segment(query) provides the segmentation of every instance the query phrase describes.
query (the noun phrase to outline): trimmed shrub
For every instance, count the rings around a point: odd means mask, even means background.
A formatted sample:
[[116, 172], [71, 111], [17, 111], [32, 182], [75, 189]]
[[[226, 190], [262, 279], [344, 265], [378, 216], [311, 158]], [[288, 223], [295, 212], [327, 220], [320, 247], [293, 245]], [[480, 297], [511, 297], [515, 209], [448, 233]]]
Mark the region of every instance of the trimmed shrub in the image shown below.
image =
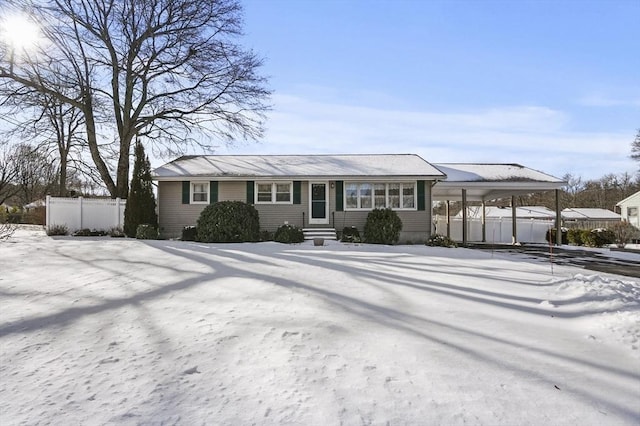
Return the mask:
[[[552, 228], [551, 231], [547, 230], [545, 237], [546, 241], [551, 243], [554, 244], [556, 243], [556, 228]], [[561, 243], [566, 245], [567, 244], [568, 244], [567, 232], [568, 232], [567, 228], [561, 228]]]
[[207, 206], [201, 213], [196, 225], [197, 229], [197, 240], [204, 242], [252, 242], [259, 241], [260, 237], [259, 215], [254, 206], [238, 201], [221, 201]]
[[609, 230], [602, 228], [598, 228], [585, 233], [583, 236], [584, 245], [590, 247], [602, 247], [606, 245], [613, 244], [615, 241], [615, 236], [613, 232]]
[[141, 224], [137, 226], [135, 238], [138, 239], [158, 239], [158, 231], [153, 225], [149, 224]]
[[276, 231], [273, 238], [275, 242], [292, 244], [293, 243], [299, 243], [304, 242], [304, 237], [302, 229], [292, 225], [285, 224], [279, 227]]
[[401, 230], [403, 225], [401, 220], [396, 212], [389, 208], [384, 209], [375, 209], [370, 212], [367, 217], [364, 228], [364, 239], [366, 243], [381, 244], [394, 244], [398, 242]]
[[576, 228], [572, 228], [567, 231], [567, 237], [568, 243], [574, 245], [579, 246], [583, 245], [583, 241], [582, 237], [583, 233], [583, 230]]
[[48, 228], [46, 232], [48, 236], [65, 236], [69, 234], [69, 231], [67, 226], [63, 224], [59, 225], [53, 225]]
[[181, 241], [196, 241], [197, 237], [197, 227], [193, 226], [187, 226], [182, 229]]
[[426, 243], [427, 246], [442, 247], [449, 247], [453, 248], [457, 247], [457, 243], [445, 235], [435, 234], [430, 236]]
[[274, 233], [267, 230], [261, 230], [260, 233], [260, 241], [274, 241]]
[[344, 227], [342, 233], [340, 240], [341, 242], [352, 243], [360, 243], [362, 240], [360, 236], [358, 229], [354, 226], [350, 227]]

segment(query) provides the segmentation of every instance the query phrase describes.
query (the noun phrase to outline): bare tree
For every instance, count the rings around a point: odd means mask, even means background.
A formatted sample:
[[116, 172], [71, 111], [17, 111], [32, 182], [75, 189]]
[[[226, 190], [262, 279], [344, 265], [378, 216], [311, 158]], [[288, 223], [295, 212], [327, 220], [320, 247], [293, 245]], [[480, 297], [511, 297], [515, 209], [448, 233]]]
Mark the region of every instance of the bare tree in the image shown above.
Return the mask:
[[7, 144], [5, 144], [0, 146], [0, 205], [4, 204], [9, 199], [17, 194], [19, 190], [16, 180], [18, 175], [17, 161], [14, 152], [13, 147]]
[[[251, 140], [261, 137], [269, 92], [266, 88], [266, 79], [257, 73], [263, 62], [252, 51], [244, 49], [237, 43], [242, 28], [241, 9], [238, 0], [44, 0], [36, 3], [26, 0], [9, 0], [14, 7], [29, 11], [40, 24], [49, 44], [18, 62], [9, 46], [0, 47], [0, 84], [4, 82], [4, 89], [16, 94], [23, 87], [51, 96], [61, 103], [77, 108], [83, 115], [88, 148], [98, 173], [112, 196], [127, 197], [131, 146], [135, 136], [143, 136], [154, 143], [157, 150], [167, 153], [178, 153], [185, 149], [187, 144], [196, 144], [204, 148], [211, 147], [213, 138], [221, 138], [231, 144], [236, 137]], [[101, 122], [113, 125], [114, 141], [107, 144], [99, 138], [97, 129]], [[116, 154], [115, 182], [107, 164], [110, 153]]]
[[[57, 189], [53, 195], [66, 196], [68, 175], [76, 170], [86, 169], [81, 160], [81, 149], [86, 145], [84, 135], [84, 117], [80, 111], [72, 105], [64, 104], [51, 95], [33, 92], [17, 96], [9, 96], [3, 107], [14, 117], [19, 117], [13, 119], [14, 126], [4, 133], [9, 138], [29, 141], [46, 155], [53, 154], [57, 159], [57, 163], [59, 168]], [[90, 174], [90, 169], [86, 172]]]
[[55, 185], [58, 170], [56, 166], [49, 157], [36, 148], [30, 146], [25, 144], [21, 144], [16, 147], [14, 158], [16, 162], [17, 173], [16, 182], [19, 190], [18, 195], [23, 205], [45, 197]]

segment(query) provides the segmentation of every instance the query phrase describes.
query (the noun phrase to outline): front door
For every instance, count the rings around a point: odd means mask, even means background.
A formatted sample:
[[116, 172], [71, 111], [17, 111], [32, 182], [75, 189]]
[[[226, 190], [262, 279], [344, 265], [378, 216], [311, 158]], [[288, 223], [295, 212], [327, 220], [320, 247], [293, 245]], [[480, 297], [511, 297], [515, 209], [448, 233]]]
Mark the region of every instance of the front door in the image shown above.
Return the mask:
[[310, 216], [309, 224], [329, 224], [328, 209], [328, 184], [325, 182], [310, 182]]

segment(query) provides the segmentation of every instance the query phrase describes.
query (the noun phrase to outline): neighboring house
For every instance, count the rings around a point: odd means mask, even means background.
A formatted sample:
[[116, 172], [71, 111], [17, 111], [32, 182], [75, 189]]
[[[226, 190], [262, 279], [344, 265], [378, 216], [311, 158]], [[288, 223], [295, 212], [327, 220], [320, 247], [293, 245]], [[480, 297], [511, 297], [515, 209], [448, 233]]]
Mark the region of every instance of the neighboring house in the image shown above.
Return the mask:
[[183, 227], [195, 225], [200, 214], [206, 205], [225, 200], [246, 202], [255, 206], [259, 213], [261, 229], [272, 231], [286, 223], [304, 228], [334, 228], [338, 230], [354, 226], [362, 230], [368, 214], [373, 208], [391, 208], [397, 211], [403, 223], [400, 241], [424, 241], [431, 232], [431, 188], [437, 181], [447, 178], [444, 173], [417, 155], [399, 154], [395, 155], [292, 155], [184, 156], [155, 169], [152, 174], [158, 185], [158, 208], [160, 234], [166, 238], [180, 237]]
[[619, 202], [616, 206], [620, 208], [621, 214], [622, 219], [626, 220], [631, 224], [640, 229], [640, 191], [639, 191]]
[[621, 221], [621, 216], [614, 212], [606, 209], [596, 208], [566, 208], [561, 211], [561, 214], [564, 225], [569, 227], [594, 228], [606, 227], [614, 223]]

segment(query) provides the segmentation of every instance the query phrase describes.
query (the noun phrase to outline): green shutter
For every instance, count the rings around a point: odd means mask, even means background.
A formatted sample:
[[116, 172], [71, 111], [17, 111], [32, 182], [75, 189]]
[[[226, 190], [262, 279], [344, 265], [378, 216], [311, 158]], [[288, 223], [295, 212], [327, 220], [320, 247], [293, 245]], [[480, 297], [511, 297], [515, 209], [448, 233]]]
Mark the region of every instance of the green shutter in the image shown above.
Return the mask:
[[336, 194], [336, 211], [344, 211], [344, 182], [342, 181], [337, 181], [335, 182]]
[[424, 211], [426, 207], [425, 198], [425, 182], [424, 180], [420, 180], [418, 181], [417, 182], [417, 209], [420, 211]]
[[182, 181], [182, 204], [190, 204], [190, 182], [188, 181]]
[[210, 192], [209, 203], [212, 204], [217, 202], [218, 200], [218, 182], [216, 181], [210, 181]]
[[254, 181], [247, 181], [246, 184], [246, 192], [247, 204], [253, 204], [255, 203], [254, 192], [255, 188], [254, 183]]
[[301, 181], [293, 181], [293, 204], [301, 204]]

